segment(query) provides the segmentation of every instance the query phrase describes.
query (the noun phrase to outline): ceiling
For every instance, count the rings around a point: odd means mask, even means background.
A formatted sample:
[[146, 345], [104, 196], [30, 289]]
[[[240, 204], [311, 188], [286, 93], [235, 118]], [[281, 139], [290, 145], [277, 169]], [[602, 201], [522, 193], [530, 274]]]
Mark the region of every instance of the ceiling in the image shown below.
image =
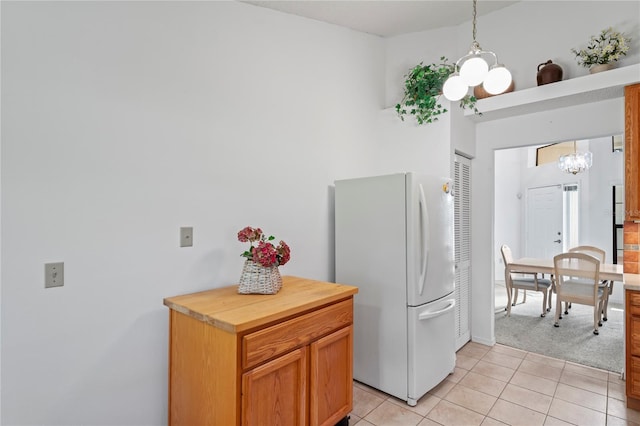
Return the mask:
[[[384, 37], [458, 25], [471, 20], [473, 15], [473, 2], [469, 0], [450, 0], [446, 1], [432, 0], [415, 0], [411, 1], [395, 0], [379, 0], [375, 1], [361, 0], [292, 0], [288, 1], [274, 0], [262, 1], [243, 1], [247, 3], [325, 22]], [[477, 6], [477, 15], [480, 16], [514, 4], [518, 1], [478, 1]]]

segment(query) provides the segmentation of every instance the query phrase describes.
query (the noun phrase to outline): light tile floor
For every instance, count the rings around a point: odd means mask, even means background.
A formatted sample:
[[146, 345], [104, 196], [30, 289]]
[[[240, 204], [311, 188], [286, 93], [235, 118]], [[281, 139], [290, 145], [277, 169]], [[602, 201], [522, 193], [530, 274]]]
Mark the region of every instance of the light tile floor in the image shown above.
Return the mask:
[[405, 426], [450, 425], [454, 426], [489, 425], [583, 425], [588, 426], [611, 425], [640, 425], [640, 412], [625, 408], [625, 383], [617, 374], [500, 345], [490, 347], [470, 342], [458, 351], [455, 371], [435, 388], [419, 400], [415, 407], [410, 407], [403, 401], [357, 382], [353, 385], [353, 409], [348, 424], [362, 426]]

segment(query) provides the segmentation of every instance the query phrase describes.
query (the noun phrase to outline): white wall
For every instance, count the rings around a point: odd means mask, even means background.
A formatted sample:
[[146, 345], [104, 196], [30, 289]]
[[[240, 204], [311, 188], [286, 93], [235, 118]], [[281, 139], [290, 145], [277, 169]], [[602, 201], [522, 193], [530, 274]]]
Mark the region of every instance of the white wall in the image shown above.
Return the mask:
[[[588, 229], [583, 231], [585, 238], [580, 240], [580, 244], [595, 245], [600, 246], [606, 249], [606, 262], [612, 262], [614, 253], [613, 248], [613, 223], [612, 186], [617, 185], [624, 185], [624, 152], [612, 152], [612, 141], [610, 137], [600, 138], [589, 142], [590, 149], [594, 156], [593, 173], [589, 173], [589, 194], [586, 203], [591, 206], [589, 218]], [[621, 286], [615, 290], [621, 290]]]
[[522, 188], [521, 179], [523, 164], [526, 160], [526, 154], [518, 149], [495, 150], [495, 200], [494, 204], [495, 220], [495, 259], [496, 281], [505, 281], [500, 271], [504, 266], [500, 248], [503, 243], [511, 248], [514, 258], [522, 257], [522, 249], [521, 228], [524, 223], [522, 214], [525, 198]]
[[[164, 297], [236, 283], [241, 271], [244, 246], [236, 240], [237, 231], [247, 225], [259, 226], [290, 244], [293, 258], [280, 272], [324, 280], [333, 279], [332, 183], [337, 176], [368, 172], [377, 166], [378, 121], [384, 93], [383, 44], [377, 37], [236, 2], [2, 2], [2, 424], [87, 424], [134, 425], [166, 424], [168, 310], [162, 303]], [[65, 287], [44, 290], [44, 263], [65, 262]], [[194, 226], [194, 248], [178, 248], [179, 226]]]
[[397, 116], [395, 110], [386, 109], [381, 111], [378, 118], [379, 132], [380, 137], [376, 144], [372, 146], [376, 154], [375, 163], [375, 174], [381, 174], [402, 171], [422, 170], [427, 173], [439, 176], [451, 176], [451, 162], [446, 160], [450, 159], [451, 144], [449, 135], [451, 123], [451, 114], [445, 114], [437, 121], [427, 126], [417, 125], [412, 119], [402, 122]]
[[[2, 2], [2, 241], [1, 420], [3, 424], [167, 424], [167, 311], [162, 298], [236, 283], [241, 270], [243, 245], [236, 240], [237, 231], [246, 225], [259, 226], [291, 245], [293, 258], [280, 273], [333, 281], [333, 183], [335, 179], [408, 170], [450, 175], [449, 118], [431, 127], [399, 122], [393, 110], [385, 109], [385, 45], [383, 39], [339, 27], [236, 2]], [[65, 262], [65, 286], [44, 290], [44, 263]], [[178, 248], [179, 227], [194, 226], [194, 248]]]
[[[241, 270], [243, 246], [236, 240], [236, 232], [245, 225], [259, 226], [291, 244], [292, 260], [281, 272], [327, 280], [333, 279], [333, 221], [332, 188], [333, 179], [411, 169], [438, 174], [450, 173], [453, 148], [477, 157], [473, 164], [473, 340], [490, 341], [493, 333], [492, 298], [493, 148], [576, 136], [575, 129], [583, 125], [590, 136], [621, 132], [620, 101], [598, 102], [585, 108], [480, 124], [476, 128], [477, 145], [472, 142], [473, 126], [456, 112], [436, 125], [424, 127], [398, 121], [390, 109], [398, 100], [398, 77], [421, 60], [431, 63], [443, 55], [453, 59], [468, 50], [471, 24], [388, 40], [236, 2], [2, 2], [2, 42], [1, 251], [2, 424], [166, 424], [168, 310], [161, 304], [164, 297], [235, 283]], [[478, 39], [514, 71], [517, 89], [532, 85], [537, 64], [560, 55], [570, 64], [568, 49], [609, 24], [631, 32], [638, 41], [638, 2], [523, 2], [479, 19]], [[65, 261], [65, 287], [43, 289], [44, 262]], [[194, 226], [194, 248], [178, 248], [178, 227]], [[626, 63], [638, 63], [637, 46]]]

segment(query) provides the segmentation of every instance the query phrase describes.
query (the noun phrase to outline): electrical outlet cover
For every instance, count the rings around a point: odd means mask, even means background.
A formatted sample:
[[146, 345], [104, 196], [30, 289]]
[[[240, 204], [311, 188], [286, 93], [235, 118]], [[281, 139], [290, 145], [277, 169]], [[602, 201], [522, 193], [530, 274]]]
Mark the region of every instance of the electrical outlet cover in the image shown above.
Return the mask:
[[193, 228], [191, 227], [181, 227], [180, 230], [180, 247], [189, 247], [193, 246]]

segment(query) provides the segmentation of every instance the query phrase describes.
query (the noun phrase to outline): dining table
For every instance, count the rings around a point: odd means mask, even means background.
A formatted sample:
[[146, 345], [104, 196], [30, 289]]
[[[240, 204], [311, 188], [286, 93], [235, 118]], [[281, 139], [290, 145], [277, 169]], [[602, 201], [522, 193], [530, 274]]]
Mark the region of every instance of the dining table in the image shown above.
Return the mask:
[[[517, 259], [511, 263], [513, 272], [529, 272], [554, 275], [554, 259], [525, 257]], [[609, 290], [610, 294], [613, 290], [614, 281], [623, 282], [624, 277], [622, 264], [616, 264], [600, 263], [599, 279], [608, 281]], [[604, 320], [607, 321], [607, 311], [608, 301], [605, 305]]]
[[[554, 263], [552, 258], [540, 258], [525, 257], [516, 259], [511, 263], [513, 272], [535, 272], [545, 274], [554, 274]], [[604, 263], [600, 265], [599, 279], [603, 280], [623, 282], [623, 264], [614, 264]]]

